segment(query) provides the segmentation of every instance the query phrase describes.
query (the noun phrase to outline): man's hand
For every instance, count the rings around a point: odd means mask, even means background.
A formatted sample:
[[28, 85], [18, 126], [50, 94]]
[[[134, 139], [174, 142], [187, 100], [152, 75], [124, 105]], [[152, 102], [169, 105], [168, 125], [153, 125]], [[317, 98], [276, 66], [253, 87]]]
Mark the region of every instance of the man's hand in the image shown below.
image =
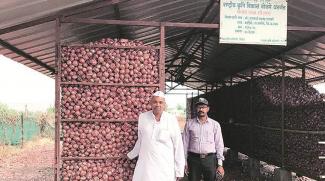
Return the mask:
[[189, 171], [188, 172], [188, 167], [189, 166], [185, 165], [185, 170], [184, 168], [185, 175], [189, 176], [188, 175]]
[[176, 177], [176, 181], [181, 181], [182, 177]]
[[225, 173], [223, 167], [222, 166], [218, 166], [217, 168], [217, 172], [219, 172], [223, 177]]

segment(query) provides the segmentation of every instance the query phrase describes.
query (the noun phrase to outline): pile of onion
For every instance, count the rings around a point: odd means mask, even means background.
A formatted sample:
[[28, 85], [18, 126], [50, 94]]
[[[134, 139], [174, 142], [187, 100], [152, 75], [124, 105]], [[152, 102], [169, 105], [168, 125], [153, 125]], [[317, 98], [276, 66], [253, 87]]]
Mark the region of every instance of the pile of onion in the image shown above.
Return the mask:
[[[147, 84], [155, 84], [159, 82], [159, 55], [155, 49], [129, 49], [101, 47], [62, 47], [62, 73], [61, 80], [65, 82], [75, 82], [73, 81], [84, 82], [109, 83]], [[108, 39], [104, 39], [103, 42], [94, 44], [109, 45], [118, 45], [122, 46], [133, 45], [139, 46], [142, 43], [135, 43], [131, 40], [130, 44], [127, 40], [118, 43], [109, 41]]]
[[158, 88], [154, 87], [127, 87], [105, 86], [85, 86], [81, 85], [77, 86], [65, 86], [62, 88], [61, 109], [61, 115], [63, 119], [72, 119], [76, 118], [81, 119], [81, 118], [88, 119], [123, 119], [121, 120], [137, 119], [139, 113], [144, 112], [151, 109], [150, 108], [149, 102], [153, 92]]
[[137, 124], [124, 122], [125, 123], [62, 123], [63, 133], [62, 156], [67, 157], [119, 157], [127, 154], [133, 147], [136, 141], [137, 137]]
[[88, 180], [119, 181], [125, 181], [132, 180], [133, 171], [135, 167], [135, 160], [127, 160], [125, 157], [124, 159], [106, 160], [95, 160], [73, 161], [75, 160], [68, 161], [64, 161], [62, 165], [62, 181], [79, 180]]

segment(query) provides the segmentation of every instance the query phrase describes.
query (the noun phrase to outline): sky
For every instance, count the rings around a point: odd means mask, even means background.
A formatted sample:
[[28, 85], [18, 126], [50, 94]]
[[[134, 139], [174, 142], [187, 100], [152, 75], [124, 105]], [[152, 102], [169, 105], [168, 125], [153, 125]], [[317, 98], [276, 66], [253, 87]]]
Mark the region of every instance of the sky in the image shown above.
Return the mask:
[[[0, 102], [6, 104], [11, 108], [21, 111], [24, 111], [26, 104], [29, 111], [45, 111], [49, 106], [54, 106], [55, 102], [55, 80], [36, 71], [14, 61], [1, 55], [0, 56]], [[186, 94], [173, 94], [174, 93], [179, 93], [179, 91], [173, 91], [168, 94], [166, 100], [168, 107], [173, 108], [179, 105], [185, 107], [186, 103]], [[325, 94], [325, 83], [314, 86], [318, 91]], [[182, 92], [188, 92], [187, 96], [191, 96], [191, 92], [193, 92], [195, 97], [198, 93], [197, 91], [181, 91]], [[179, 86], [178, 88], [186, 89], [186, 87]]]
[[31, 111], [45, 111], [49, 106], [54, 106], [55, 100], [55, 81], [47, 76], [44, 75], [38, 72], [1, 55], [0, 56], [0, 102], [6, 104], [11, 108], [21, 111], [25, 110], [25, 105], [27, 105], [27, 109]]

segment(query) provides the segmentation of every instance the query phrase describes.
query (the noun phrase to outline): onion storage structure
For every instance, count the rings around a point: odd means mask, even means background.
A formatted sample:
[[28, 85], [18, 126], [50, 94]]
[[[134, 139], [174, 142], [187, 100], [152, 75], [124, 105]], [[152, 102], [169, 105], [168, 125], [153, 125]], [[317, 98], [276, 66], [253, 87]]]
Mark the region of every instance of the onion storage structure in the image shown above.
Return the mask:
[[[222, 88], [216, 91], [208, 93], [202, 96], [207, 98], [211, 104], [209, 115], [210, 116], [221, 123], [224, 138], [226, 146], [234, 150], [245, 154], [253, 158], [270, 163], [283, 168], [312, 178], [319, 179], [319, 176], [325, 174], [325, 163], [319, 158], [325, 154], [323, 145], [321, 143], [325, 138], [325, 108], [324, 97], [302, 79], [301, 78], [283, 77], [275, 77], [255, 78], [249, 81], [232, 86]], [[190, 98], [188, 102], [193, 102]]]
[[164, 89], [164, 65], [160, 57], [159, 47], [149, 46], [144, 46], [142, 42], [125, 39], [114, 39], [106, 38], [99, 41], [86, 44], [61, 45], [59, 50], [58, 73], [59, 77], [57, 89], [58, 97], [57, 103], [58, 113], [57, 122], [60, 126], [57, 130], [56, 149], [56, 180], [131, 180], [136, 160], [129, 161], [126, 157], [127, 152], [132, 149], [137, 138], [137, 120], [139, 113], [144, 112], [151, 109], [149, 104], [150, 98], [155, 91]]

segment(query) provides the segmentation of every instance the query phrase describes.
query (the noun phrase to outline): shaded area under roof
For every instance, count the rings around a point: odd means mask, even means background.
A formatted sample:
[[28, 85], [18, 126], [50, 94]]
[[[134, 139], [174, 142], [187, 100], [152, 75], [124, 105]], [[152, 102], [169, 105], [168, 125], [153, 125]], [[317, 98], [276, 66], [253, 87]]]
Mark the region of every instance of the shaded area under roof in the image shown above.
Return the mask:
[[[166, 81], [171, 81], [205, 91], [209, 91], [224, 85], [245, 81], [251, 78], [251, 69], [253, 68], [255, 76], [264, 76], [281, 73], [281, 60], [285, 60], [286, 74], [293, 77], [300, 77], [304, 75], [307, 81], [314, 84], [324, 80], [325, 68], [325, 27], [325, 5], [325, 0], [296, 0], [288, 2], [288, 26], [295, 26], [302, 27], [304, 31], [288, 31], [288, 43], [287, 47], [279, 46], [239, 45], [219, 44], [218, 39], [219, 33], [218, 29], [202, 29], [171, 27], [166, 27]], [[219, 5], [218, 1], [200, 0], [169, 0], [161, 1], [155, 0], [151, 1], [137, 0], [130, 1], [108, 0], [63, 0], [59, 2], [39, 0], [34, 1], [20, 0], [2, 0], [0, 4], [1, 10], [6, 9], [0, 12], [0, 53], [14, 60], [49, 76], [54, 77], [55, 66], [56, 24], [56, 18], [61, 17], [76, 18], [111, 19], [164, 22], [202, 23], [219, 24]], [[85, 43], [107, 37], [114, 38], [120, 38], [137, 39], [143, 41], [148, 45], [159, 45], [159, 27], [88, 24], [74, 23], [62, 23], [61, 28], [61, 43]]]

